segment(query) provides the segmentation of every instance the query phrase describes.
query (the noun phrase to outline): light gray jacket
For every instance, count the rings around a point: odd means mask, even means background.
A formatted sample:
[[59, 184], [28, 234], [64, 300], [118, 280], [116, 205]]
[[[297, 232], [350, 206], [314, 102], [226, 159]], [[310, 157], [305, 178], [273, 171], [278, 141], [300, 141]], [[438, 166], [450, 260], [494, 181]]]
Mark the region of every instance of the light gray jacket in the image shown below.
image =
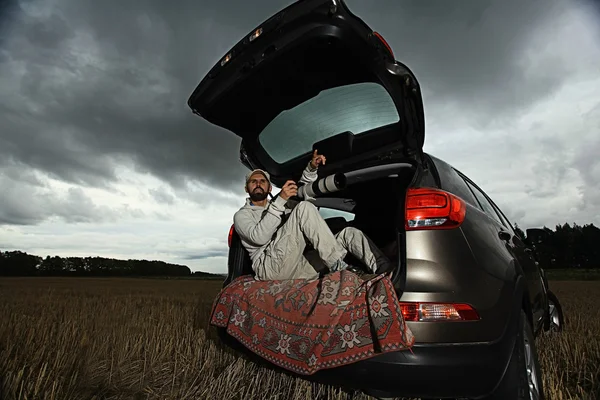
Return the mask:
[[[248, 251], [253, 262], [264, 252], [264, 250], [273, 239], [278, 229], [282, 223], [282, 216], [286, 213], [291, 211], [291, 208], [285, 208], [287, 201], [278, 196], [273, 200], [268, 202], [265, 207], [253, 205], [250, 198], [246, 198], [246, 204], [235, 213], [233, 218], [236, 231], [240, 237], [243, 245]], [[310, 162], [304, 170], [298, 183], [305, 184], [309, 184], [317, 180], [317, 169], [312, 169]]]

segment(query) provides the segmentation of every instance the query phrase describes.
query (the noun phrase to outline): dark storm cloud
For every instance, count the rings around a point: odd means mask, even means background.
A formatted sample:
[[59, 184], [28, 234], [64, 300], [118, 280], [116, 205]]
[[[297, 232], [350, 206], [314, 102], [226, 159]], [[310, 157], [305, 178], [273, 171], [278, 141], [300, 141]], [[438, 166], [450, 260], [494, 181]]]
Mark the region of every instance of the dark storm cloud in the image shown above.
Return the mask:
[[113, 222], [128, 216], [139, 217], [143, 215], [142, 211], [122, 204], [118, 209], [95, 205], [93, 201], [80, 187], [72, 187], [63, 191], [53, 190], [29, 170], [23, 169], [18, 166], [13, 165], [3, 168], [0, 178], [0, 188], [2, 194], [0, 198], [0, 226], [7, 225], [33, 225], [51, 218], [57, 218], [68, 223]]
[[[9, 37], [1, 43], [4, 56], [0, 60], [0, 116], [3, 126], [0, 136], [0, 163], [21, 164], [37, 168], [67, 181], [94, 186], [110, 183], [116, 176], [115, 164], [119, 160], [134, 160], [139, 171], [152, 173], [176, 185], [191, 178], [225, 189], [238, 190], [243, 168], [238, 161], [239, 138], [192, 115], [185, 103], [191, 91], [212, 65], [244, 34], [286, 5], [290, 1], [226, 2], [184, 0], [174, 5], [159, 0], [127, 1], [58, 0], [54, 8], [51, 3], [31, 1], [12, 25]], [[535, 27], [560, 14], [560, 0], [431, 2], [413, 1], [372, 1], [347, 0], [351, 9], [387, 38], [394, 48], [397, 58], [406, 62], [417, 74], [431, 103], [459, 103], [478, 115], [474, 122], [485, 123], [549, 93], [560, 84], [564, 71], [560, 65], [546, 66], [532, 78], [520, 63], [526, 52], [524, 46]], [[36, 7], [44, 8], [44, 12], [34, 13]]]
[[[560, 22], [566, 9], [573, 8], [573, 3], [560, 0], [452, 1], [406, 1], [384, 0], [369, 2], [351, 0], [347, 1], [358, 10], [363, 19], [384, 36], [393, 48], [397, 59], [406, 63], [415, 73], [420, 81], [426, 97], [425, 110], [433, 110], [432, 104], [440, 103], [458, 106], [458, 112], [473, 118], [473, 124], [485, 125], [509, 112], [522, 111], [524, 107], [551, 93], [559, 87], [567, 77], [565, 73], [568, 68], [555, 60], [553, 64], [536, 66], [534, 71], [530, 70], [528, 64], [531, 54], [539, 53], [552, 44], [548, 42], [537, 48], [528, 47], [536, 30], [550, 21]], [[435, 119], [436, 113], [426, 115]]]
[[86, 223], [93, 222], [100, 223], [108, 221], [117, 221], [119, 217], [130, 215], [141, 216], [141, 211], [128, 209], [116, 210], [95, 205], [90, 197], [85, 194], [81, 188], [70, 188], [62, 196], [57, 196], [42, 190], [36, 190], [26, 186], [18, 184], [9, 185], [0, 180], [7, 191], [0, 199], [0, 225], [32, 225], [50, 218], [56, 217], [68, 223]]
[[573, 163], [573, 167], [578, 170], [584, 182], [584, 186], [579, 189], [583, 196], [581, 208], [588, 206], [592, 209], [600, 209], [600, 158], [598, 154], [600, 147], [600, 136], [597, 131], [600, 126], [600, 102], [595, 107], [583, 116], [589, 123], [590, 131], [586, 138], [577, 145], [579, 149]]
[[228, 253], [227, 249], [222, 249], [224, 250], [209, 250], [201, 254], [193, 254], [184, 256], [183, 259], [188, 260], [203, 260], [208, 258], [219, 257], [226, 257]]
[[[6, 57], [0, 67], [2, 80], [17, 79], [12, 92], [5, 91], [0, 101], [0, 118], [5, 122], [0, 137], [0, 163], [19, 162], [48, 172], [67, 181], [96, 186], [115, 179], [114, 157], [132, 158], [140, 171], [147, 171], [173, 182], [186, 176], [223, 188], [238, 182], [243, 170], [237, 158], [239, 141], [234, 135], [215, 127], [192, 115], [185, 103], [192, 90], [206, 72], [234, 42], [265, 15], [258, 6], [246, 7], [234, 18], [213, 6], [214, 2], [184, 2], [175, 7], [156, 1], [130, 3], [78, 1], [61, 3], [49, 17], [35, 17], [23, 12], [11, 32], [11, 40], [4, 44]], [[258, 17], [252, 23], [252, 12]]]
[[161, 188], [159, 189], [149, 189], [148, 191], [151, 196], [159, 203], [170, 205], [174, 204], [175, 199], [170, 193], [169, 194], [165, 188]]

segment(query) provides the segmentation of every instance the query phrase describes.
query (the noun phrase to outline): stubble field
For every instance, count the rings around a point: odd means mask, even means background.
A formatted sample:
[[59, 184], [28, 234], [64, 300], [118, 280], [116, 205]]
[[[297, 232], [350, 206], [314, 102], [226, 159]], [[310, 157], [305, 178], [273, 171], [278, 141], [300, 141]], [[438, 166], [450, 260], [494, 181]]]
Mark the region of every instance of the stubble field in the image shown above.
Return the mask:
[[[344, 389], [311, 383], [258, 365], [221, 346], [208, 323], [211, 304], [221, 285], [220, 281], [133, 279], [68, 278], [0, 278], [0, 399], [19, 399], [249, 399], [347, 399], [348, 393]], [[562, 302], [566, 317], [567, 331], [557, 336], [545, 336], [538, 339], [547, 398], [552, 400], [571, 399], [600, 400], [600, 282], [554, 282], [550, 285]], [[368, 399], [360, 393], [354, 399]]]

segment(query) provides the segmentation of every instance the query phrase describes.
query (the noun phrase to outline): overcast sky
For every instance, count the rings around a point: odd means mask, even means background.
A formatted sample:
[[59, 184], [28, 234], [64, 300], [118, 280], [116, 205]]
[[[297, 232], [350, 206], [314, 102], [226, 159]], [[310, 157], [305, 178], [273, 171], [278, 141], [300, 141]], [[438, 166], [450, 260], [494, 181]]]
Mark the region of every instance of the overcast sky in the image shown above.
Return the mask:
[[[291, 1], [229, 1], [184, 0], [168, 3], [161, 0], [25, 0], [0, 2], [0, 250], [20, 249], [37, 255], [95, 255], [122, 258], [158, 259], [190, 266], [191, 270], [226, 271], [226, 239], [233, 213], [244, 203], [243, 166], [238, 162], [238, 137], [196, 118], [186, 105], [187, 97], [207, 71], [236, 41]], [[398, 58], [413, 70], [423, 87], [427, 125], [425, 151], [446, 160], [472, 178], [523, 228], [568, 222], [600, 224], [600, 8], [583, 0], [427, 0], [346, 0], [351, 9], [388, 40]]]

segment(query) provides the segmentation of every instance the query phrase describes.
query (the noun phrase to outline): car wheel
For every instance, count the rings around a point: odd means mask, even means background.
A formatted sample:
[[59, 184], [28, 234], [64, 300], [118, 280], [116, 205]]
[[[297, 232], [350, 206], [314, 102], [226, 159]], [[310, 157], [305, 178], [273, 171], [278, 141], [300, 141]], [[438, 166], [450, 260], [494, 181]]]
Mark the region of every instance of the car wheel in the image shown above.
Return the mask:
[[556, 295], [553, 292], [549, 291], [547, 292], [548, 300], [548, 312], [547, 331], [554, 332], [562, 332], [564, 325], [564, 317], [561, 305]]
[[518, 331], [514, 348], [505, 375], [493, 394], [487, 400], [513, 399], [516, 400], [544, 400], [543, 385], [540, 366], [533, 331], [524, 311], [520, 311]]

